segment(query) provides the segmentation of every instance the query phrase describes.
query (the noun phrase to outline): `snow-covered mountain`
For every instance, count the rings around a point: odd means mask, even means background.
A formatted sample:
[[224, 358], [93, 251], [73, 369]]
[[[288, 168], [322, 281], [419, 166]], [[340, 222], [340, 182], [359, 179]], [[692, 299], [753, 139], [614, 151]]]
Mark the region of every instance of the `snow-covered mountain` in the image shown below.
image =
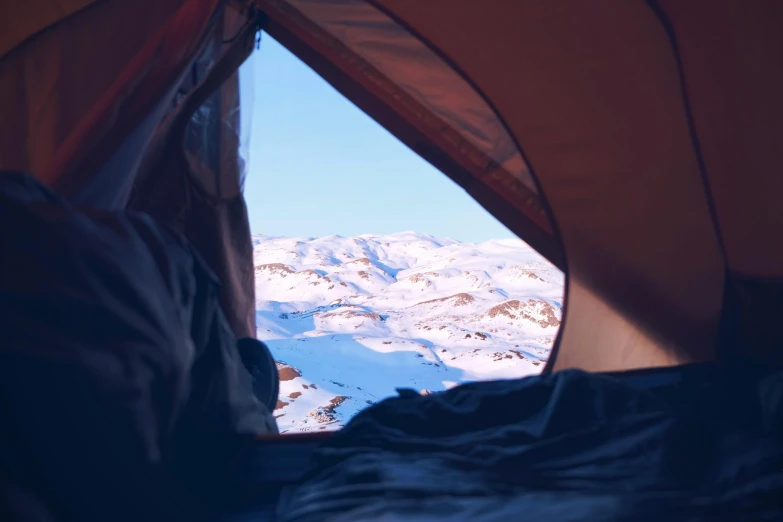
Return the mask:
[[281, 432], [297, 432], [338, 428], [363, 407], [396, 393], [395, 388], [411, 388], [424, 393], [442, 390], [462, 382], [523, 376], [541, 372], [560, 324], [564, 275], [519, 239], [503, 239], [474, 245], [412, 232], [383, 236], [366, 235], [352, 238], [333, 236], [316, 239], [254, 236], [258, 337], [266, 342], [276, 358], [281, 378], [281, 392], [276, 413]]

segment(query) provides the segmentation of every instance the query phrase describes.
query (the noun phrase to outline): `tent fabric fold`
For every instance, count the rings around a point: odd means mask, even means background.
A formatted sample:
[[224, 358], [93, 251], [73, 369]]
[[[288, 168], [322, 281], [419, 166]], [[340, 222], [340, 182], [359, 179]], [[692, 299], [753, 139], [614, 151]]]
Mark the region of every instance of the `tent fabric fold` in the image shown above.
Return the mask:
[[[217, 0], [198, 1], [166, 0], [150, 3], [145, 9], [133, 2], [104, 0], [74, 14], [38, 33], [0, 59], [0, 118], [4, 122], [0, 134], [0, 168], [32, 172], [42, 180], [67, 196], [73, 195], [100, 166], [170, 87], [190, 59], [217, 4]], [[3, 32], [13, 24], [13, 11], [6, 14], [4, 6], [2, 16]]]
[[239, 85], [237, 69], [251, 52], [255, 43], [256, 19], [248, 21], [247, 15], [228, 7], [216, 17], [215, 27], [201, 52], [178, 88], [183, 97], [160, 125], [142, 162], [128, 208], [147, 213], [186, 236], [202, 254], [222, 283], [220, 299], [234, 334], [239, 338], [255, 336], [255, 293], [251, 238], [246, 206], [242, 192], [244, 169], [239, 153]]
[[98, 2], [100, 0], [60, 0], [56, 2], [49, 0], [31, 0], [23, 2], [9, 2], [3, 6], [4, 20], [13, 21], [5, 26], [0, 34], [0, 56], [4, 56], [29, 38], [72, 15]]

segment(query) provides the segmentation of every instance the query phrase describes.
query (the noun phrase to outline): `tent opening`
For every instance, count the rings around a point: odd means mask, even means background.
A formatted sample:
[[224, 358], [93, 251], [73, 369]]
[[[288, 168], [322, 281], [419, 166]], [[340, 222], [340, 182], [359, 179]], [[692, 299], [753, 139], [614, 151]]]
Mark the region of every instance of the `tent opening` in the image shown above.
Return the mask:
[[458, 186], [366, 115], [266, 33], [259, 47], [240, 68], [242, 121], [253, 125], [244, 190], [253, 237], [257, 337], [266, 343], [276, 360], [281, 382], [275, 415], [281, 434], [329, 431], [341, 428], [355, 413], [406, 388], [425, 394], [473, 381], [524, 377], [542, 372], [561, 322], [564, 278], [561, 271], [508, 230]]

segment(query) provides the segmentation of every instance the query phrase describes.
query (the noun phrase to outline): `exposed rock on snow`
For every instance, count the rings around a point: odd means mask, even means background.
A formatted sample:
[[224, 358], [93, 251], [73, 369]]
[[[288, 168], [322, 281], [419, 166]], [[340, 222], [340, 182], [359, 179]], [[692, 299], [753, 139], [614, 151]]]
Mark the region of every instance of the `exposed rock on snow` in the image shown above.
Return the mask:
[[559, 311], [554, 308], [550, 303], [540, 300], [529, 299], [524, 302], [514, 299], [493, 307], [487, 312], [486, 317], [492, 319], [501, 316], [514, 320], [521, 318], [525, 319], [537, 324], [543, 328], [560, 326]]
[[338, 420], [334, 410], [350, 397], [338, 396], [331, 399], [328, 405], [316, 409], [308, 413], [308, 417], [312, 418], [317, 422], [321, 424], [332, 423]]
[[290, 381], [296, 378], [301, 376], [301, 373], [296, 369], [278, 362], [278, 371], [279, 377], [281, 382]]

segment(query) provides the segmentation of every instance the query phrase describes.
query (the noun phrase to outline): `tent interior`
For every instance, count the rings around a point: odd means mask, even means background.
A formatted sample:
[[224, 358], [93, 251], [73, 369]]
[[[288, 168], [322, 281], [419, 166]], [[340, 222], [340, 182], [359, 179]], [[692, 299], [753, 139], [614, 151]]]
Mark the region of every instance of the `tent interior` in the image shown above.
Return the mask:
[[[426, 432], [397, 428], [417, 415], [434, 418], [449, 399], [477, 414], [470, 422], [515, 423], [480, 401], [481, 394], [529, 397], [550, 421], [558, 415], [552, 396], [600, 395], [593, 407], [570, 405], [615, 420], [608, 403], [653, 419], [647, 396], [618, 398], [615, 383], [643, 392], [709, 388], [698, 400], [724, 401], [719, 430], [760, 424], [742, 440], [758, 450], [739, 464], [735, 445], [702, 456], [706, 476], [729, 478], [717, 485], [700, 476], [687, 479], [714, 487], [705, 497], [727, 496], [726, 504], [693, 501], [693, 488], [671, 508], [700, 520], [702, 509], [735, 509], [774, 519], [783, 482], [781, 371], [783, 356], [783, 211], [778, 200], [783, 188], [783, 4], [774, 0], [569, 0], [565, 2], [440, 0], [36, 0], [3, 4], [0, 15], [0, 170], [29, 173], [69, 204], [105, 212], [142, 212], [187, 238], [221, 283], [218, 300], [235, 338], [255, 336], [252, 245], [242, 186], [247, 162], [241, 145], [239, 68], [264, 33], [277, 40], [359, 108], [465, 190], [491, 214], [567, 274], [563, 325], [539, 384], [546, 393], [525, 380], [504, 390], [466, 386], [441, 398], [403, 397], [371, 409], [342, 435], [252, 437], [241, 461], [243, 485], [231, 484], [253, 506], [227, 520], [366, 520], [508, 519], [528, 505], [532, 518], [607, 520], [605, 491], [575, 498], [583, 484], [573, 476], [567, 487], [530, 462], [506, 456], [528, 478], [505, 491], [494, 515], [486, 505], [466, 501], [486, 494], [469, 491], [413, 501], [393, 488], [392, 481], [436, 476], [427, 455], [443, 450], [433, 440], [458, 440], [434, 430], [415, 452], [421, 466], [397, 477], [393, 468], [379, 468], [325, 488], [324, 476], [305, 471], [316, 453], [322, 470], [337, 465], [350, 443], [409, 451], [400, 437], [423, 438]], [[613, 458], [593, 439], [572, 459], [548, 463], [558, 470]], [[386, 500], [371, 509], [343, 491], [364, 478], [386, 486], [366, 490]], [[668, 496], [639, 499], [650, 517]], [[607, 377], [611, 390], [580, 381], [583, 375]], [[3, 245], [3, 276], [13, 265], [10, 242]], [[719, 472], [715, 459], [735, 462], [733, 472]], [[718, 420], [703, 414], [701, 436]], [[703, 377], [705, 367], [713, 368], [721, 377]], [[568, 518], [557, 506], [585, 516]], [[4, 462], [4, 484], [14, 476]], [[497, 426], [505, 441], [515, 438]], [[537, 469], [547, 480], [532, 480]]]

